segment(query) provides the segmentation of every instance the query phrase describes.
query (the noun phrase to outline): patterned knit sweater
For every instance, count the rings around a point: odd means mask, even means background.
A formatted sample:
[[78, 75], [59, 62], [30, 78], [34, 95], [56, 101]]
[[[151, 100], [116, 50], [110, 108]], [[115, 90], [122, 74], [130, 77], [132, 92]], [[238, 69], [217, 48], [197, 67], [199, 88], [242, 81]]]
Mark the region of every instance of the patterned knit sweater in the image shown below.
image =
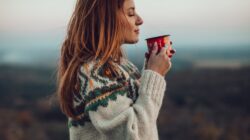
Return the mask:
[[153, 70], [144, 69], [145, 65], [145, 59], [141, 75], [138, 69], [133, 63], [122, 57], [122, 63], [118, 65], [121, 76], [114, 79], [109, 78], [102, 75], [102, 66], [95, 69], [96, 61], [90, 62], [82, 66], [79, 73], [79, 77], [81, 81], [81, 89], [79, 94], [74, 94], [73, 102], [75, 111], [79, 118], [78, 120], [73, 120], [72, 118], [68, 118], [68, 123], [70, 140], [158, 140], [158, 132], [156, 123], [160, 108], [161, 108], [162, 102], [166, 88], [166, 82], [163, 76]]

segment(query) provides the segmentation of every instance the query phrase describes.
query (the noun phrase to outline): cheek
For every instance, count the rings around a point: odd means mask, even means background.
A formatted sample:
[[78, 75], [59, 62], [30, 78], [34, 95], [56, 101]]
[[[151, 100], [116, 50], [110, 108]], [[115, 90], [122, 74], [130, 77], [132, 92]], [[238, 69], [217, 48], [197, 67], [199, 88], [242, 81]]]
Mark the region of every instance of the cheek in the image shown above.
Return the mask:
[[125, 28], [125, 35], [128, 40], [130, 38], [133, 37], [133, 27], [131, 25], [127, 25]]
[[129, 31], [134, 30], [135, 23], [134, 19], [130, 18], [129, 18], [127, 22], [127, 28], [126, 26], [127, 30], [131, 30]]
[[130, 17], [129, 19], [128, 17], [125, 23], [125, 27], [123, 28], [124, 30], [124, 36], [125, 42], [129, 44], [133, 44], [137, 42], [138, 41], [138, 37], [136, 33], [133, 31], [136, 29], [135, 24], [135, 19], [134, 19]]

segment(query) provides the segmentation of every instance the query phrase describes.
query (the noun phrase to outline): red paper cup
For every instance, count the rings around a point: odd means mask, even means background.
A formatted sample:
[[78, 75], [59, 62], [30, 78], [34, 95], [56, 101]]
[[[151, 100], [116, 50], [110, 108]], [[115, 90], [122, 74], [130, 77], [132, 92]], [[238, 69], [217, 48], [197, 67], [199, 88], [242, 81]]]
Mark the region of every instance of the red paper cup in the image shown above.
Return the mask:
[[173, 48], [172, 50], [172, 41], [170, 41], [170, 35], [163, 35], [161, 36], [155, 37], [146, 39], [147, 43], [147, 45], [149, 53], [146, 57], [149, 58], [150, 55], [153, 49], [154, 44], [157, 43], [158, 48], [158, 52], [157, 53], [159, 53], [159, 52], [161, 49], [161, 48], [166, 46], [167, 45], [168, 47], [167, 52], [166, 52], [169, 57], [173, 57], [171, 56], [176, 52]]

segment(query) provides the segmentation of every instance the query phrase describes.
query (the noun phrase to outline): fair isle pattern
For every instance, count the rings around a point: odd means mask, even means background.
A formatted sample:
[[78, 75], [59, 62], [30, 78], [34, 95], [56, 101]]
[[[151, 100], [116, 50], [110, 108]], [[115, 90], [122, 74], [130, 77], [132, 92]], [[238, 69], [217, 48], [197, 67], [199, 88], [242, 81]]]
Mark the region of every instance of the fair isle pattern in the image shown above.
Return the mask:
[[98, 67], [95, 62], [92, 62], [84, 65], [79, 72], [79, 76], [81, 83], [81, 89], [78, 94], [74, 94], [73, 100], [75, 113], [79, 119], [75, 120], [70, 119], [68, 123], [68, 127], [77, 126], [84, 126], [84, 122], [91, 122], [88, 115], [88, 111], [96, 111], [99, 106], [107, 107], [110, 100], [114, 101], [117, 99], [117, 95], [122, 95], [123, 97], [126, 93], [126, 97], [130, 98], [134, 103], [138, 96], [138, 91], [140, 83], [139, 79], [141, 75], [137, 67], [127, 60], [123, 59], [121, 65], [116, 64], [119, 68], [119, 72], [120, 76], [112, 79], [105, 77], [103, 69], [105, 65]]

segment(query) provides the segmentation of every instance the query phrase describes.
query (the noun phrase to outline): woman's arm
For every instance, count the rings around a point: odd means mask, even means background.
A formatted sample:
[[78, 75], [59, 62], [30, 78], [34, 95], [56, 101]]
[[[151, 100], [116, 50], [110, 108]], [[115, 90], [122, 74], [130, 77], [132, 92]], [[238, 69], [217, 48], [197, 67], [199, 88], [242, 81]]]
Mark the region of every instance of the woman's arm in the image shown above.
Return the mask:
[[98, 75], [98, 72], [94, 72], [86, 69], [81, 69], [82, 73], [87, 77], [84, 82], [88, 84], [86, 91], [82, 93], [86, 98], [86, 103], [85, 110], [88, 114], [92, 123], [97, 130], [108, 139], [114, 140], [119, 139], [133, 139], [152, 140], [156, 136], [153, 131], [156, 126], [156, 122], [162, 102], [164, 94], [166, 87], [166, 82], [163, 76], [151, 70], [144, 70], [141, 76], [141, 81], [138, 92], [139, 96], [135, 102], [131, 99], [126, 96], [129, 91], [126, 85], [122, 85], [122, 84], [105, 77]]

